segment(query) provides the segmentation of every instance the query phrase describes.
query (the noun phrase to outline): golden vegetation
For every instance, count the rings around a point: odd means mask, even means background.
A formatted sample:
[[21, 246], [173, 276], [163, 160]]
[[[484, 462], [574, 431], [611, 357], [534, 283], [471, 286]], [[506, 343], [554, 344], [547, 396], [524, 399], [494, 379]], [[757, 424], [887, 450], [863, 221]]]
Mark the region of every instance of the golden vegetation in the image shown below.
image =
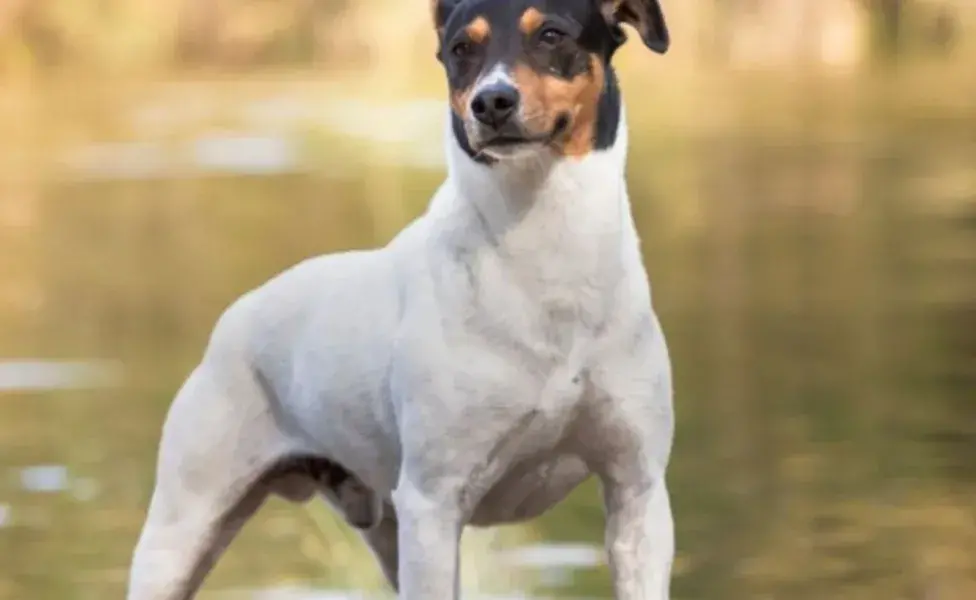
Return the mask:
[[[153, 0], [6, 0], [0, 4], [0, 73], [18, 74], [81, 69], [109, 72], [141, 72], [202, 66], [231, 69], [274, 66], [327, 65], [334, 68], [381, 69], [391, 74], [403, 64], [397, 57], [427, 58], [433, 48], [426, 1], [362, 0], [179, 0], [170, 3]], [[963, 0], [773, 0], [735, 3], [722, 0], [688, 0], [667, 6], [675, 41], [673, 54], [698, 63], [730, 66], [791, 68], [814, 65], [846, 67], [862, 63], [873, 54], [890, 52], [947, 56], [972, 49], [970, 30], [976, 20], [976, 8]]]

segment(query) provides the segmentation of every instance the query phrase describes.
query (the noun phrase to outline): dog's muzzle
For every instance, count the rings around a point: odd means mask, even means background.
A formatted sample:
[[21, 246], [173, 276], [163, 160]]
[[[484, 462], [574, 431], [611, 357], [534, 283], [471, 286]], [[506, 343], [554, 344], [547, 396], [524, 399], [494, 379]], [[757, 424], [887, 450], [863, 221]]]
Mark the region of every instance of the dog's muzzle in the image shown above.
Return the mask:
[[570, 120], [568, 116], [560, 116], [551, 130], [541, 134], [533, 134], [516, 125], [508, 126], [493, 132], [486, 132], [479, 126], [474, 133], [469, 133], [469, 140], [472, 147], [478, 151], [500, 156], [509, 155], [521, 148], [535, 145], [540, 147], [547, 146], [553, 143], [568, 130]]

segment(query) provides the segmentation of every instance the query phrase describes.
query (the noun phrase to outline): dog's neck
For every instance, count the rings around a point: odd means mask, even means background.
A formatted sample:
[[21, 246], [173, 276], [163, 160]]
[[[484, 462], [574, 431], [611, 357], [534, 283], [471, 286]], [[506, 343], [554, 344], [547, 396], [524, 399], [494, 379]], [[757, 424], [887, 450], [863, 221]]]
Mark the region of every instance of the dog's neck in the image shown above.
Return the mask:
[[486, 234], [497, 243], [518, 243], [519, 238], [535, 236], [535, 242], [544, 243], [538, 236], [561, 238], [566, 233], [580, 235], [618, 232], [629, 224], [630, 216], [624, 177], [627, 146], [626, 122], [622, 106], [614, 144], [606, 149], [595, 150], [582, 157], [564, 157], [551, 153], [521, 160], [500, 160], [488, 166], [472, 159], [459, 144], [450, 127], [446, 128], [448, 163], [448, 185], [453, 188], [454, 195], [476, 213]]

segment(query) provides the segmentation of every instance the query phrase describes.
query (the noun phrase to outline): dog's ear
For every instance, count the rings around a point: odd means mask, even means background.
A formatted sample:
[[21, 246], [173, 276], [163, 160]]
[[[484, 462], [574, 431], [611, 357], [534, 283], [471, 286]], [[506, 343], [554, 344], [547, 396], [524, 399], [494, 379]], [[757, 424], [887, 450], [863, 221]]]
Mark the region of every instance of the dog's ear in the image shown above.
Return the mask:
[[662, 54], [666, 53], [670, 45], [669, 34], [661, 6], [659, 0], [599, 0], [601, 11], [604, 17], [612, 27], [618, 27], [625, 23], [630, 25], [638, 31], [645, 45], [653, 51]]
[[430, 0], [433, 23], [437, 36], [437, 47], [435, 55], [438, 61], [443, 62], [442, 47], [444, 28], [452, 12], [462, 0]]
[[462, 0], [429, 0], [431, 4], [431, 10], [434, 27], [440, 37], [447, 21], [451, 13]]

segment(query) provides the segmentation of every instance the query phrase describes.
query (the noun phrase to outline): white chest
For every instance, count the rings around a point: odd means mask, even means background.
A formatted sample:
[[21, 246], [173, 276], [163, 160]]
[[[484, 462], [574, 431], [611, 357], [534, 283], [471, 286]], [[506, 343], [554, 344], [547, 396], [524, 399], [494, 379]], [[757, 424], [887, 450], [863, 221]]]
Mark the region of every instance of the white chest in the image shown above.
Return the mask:
[[489, 209], [482, 222], [490, 224], [474, 234], [463, 258], [470, 294], [468, 301], [472, 324], [488, 333], [508, 339], [540, 359], [559, 362], [568, 360], [580, 347], [593, 340], [608, 319], [623, 269], [624, 221], [622, 211], [626, 199], [579, 196], [571, 193], [559, 198], [558, 188], [534, 200], [532, 205], [516, 216], [508, 215], [507, 225], [491, 227], [491, 222], [507, 222]]

